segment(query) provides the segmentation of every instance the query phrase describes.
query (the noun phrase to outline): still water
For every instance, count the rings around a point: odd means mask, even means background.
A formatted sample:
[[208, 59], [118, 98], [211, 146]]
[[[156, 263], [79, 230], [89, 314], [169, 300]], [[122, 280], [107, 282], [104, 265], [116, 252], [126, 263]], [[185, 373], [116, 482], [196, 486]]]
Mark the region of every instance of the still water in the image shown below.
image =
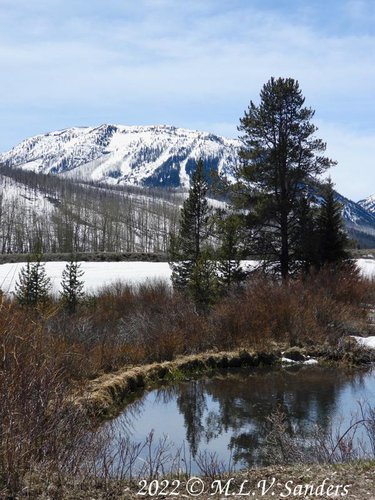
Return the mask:
[[[268, 464], [267, 446], [270, 430], [269, 418], [278, 408], [285, 415], [288, 432], [304, 435], [319, 426], [321, 434], [328, 433], [331, 422], [335, 434], [342, 432], [350, 425], [351, 419], [360, 418], [359, 405], [375, 407], [375, 368], [364, 371], [349, 371], [336, 368], [308, 367], [293, 367], [282, 369], [261, 369], [228, 371], [214, 376], [167, 385], [142, 394], [138, 399], [128, 405], [121, 415], [112, 422], [116, 435], [128, 436], [132, 442], [142, 442], [153, 429], [155, 441], [165, 436], [172, 449], [178, 450], [183, 445], [186, 454], [193, 460], [203, 452], [215, 453], [217, 458], [227, 465], [237, 468]], [[358, 431], [355, 439], [368, 440]]]

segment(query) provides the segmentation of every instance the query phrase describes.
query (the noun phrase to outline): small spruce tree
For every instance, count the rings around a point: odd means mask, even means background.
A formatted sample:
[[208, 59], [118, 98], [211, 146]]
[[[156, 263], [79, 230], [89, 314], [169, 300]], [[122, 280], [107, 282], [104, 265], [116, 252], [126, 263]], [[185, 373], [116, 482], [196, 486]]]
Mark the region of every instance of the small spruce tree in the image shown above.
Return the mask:
[[34, 262], [28, 260], [25, 267], [21, 269], [16, 287], [15, 294], [18, 301], [21, 305], [34, 306], [38, 305], [38, 304], [47, 302], [51, 285], [51, 280], [46, 274], [45, 267], [41, 260], [41, 255], [37, 255]]
[[195, 304], [196, 310], [199, 314], [204, 314], [208, 312], [212, 305], [214, 305], [218, 297], [219, 290], [216, 266], [214, 261], [211, 258], [210, 252], [203, 251], [200, 255], [198, 259], [194, 264], [189, 280], [187, 288], [188, 291]]
[[246, 277], [246, 274], [241, 265], [241, 257], [242, 251], [241, 247], [243, 243], [243, 222], [240, 216], [236, 214], [226, 215], [222, 210], [218, 210], [216, 217], [217, 234], [220, 240], [220, 246], [218, 252], [218, 279], [221, 293], [226, 293], [239, 287]]
[[294, 259], [296, 270], [301, 270], [304, 275], [308, 275], [312, 271], [318, 269], [320, 265], [319, 258], [319, 233], [317, 225], [317, 216], [318, 212], [317, 208], [312, 206], [312, 201], [307, 195], [300, 198], [298, 208], [296, 212], [297, 214], [294, 245], [295, 249]]
[[62, 276], [62, 280], [61, 284], [62, 290], [60, 293], [63, 302], [67, 310], [72, 313], [76, 311], [77, 306], [84, 296], [83, 287], [84, 289], [84, 283], [81, 279], [84, 274], [81, 267], [77, 262], [73, 255], [63, 271]]
[[188, 196], [183, 205], [180, 215], [180, 227], [177, 235], [171, 235], [170, 239], [169, 258], [172, 271], [172, 281], [174, 288], [188, 292], [193, 299], [199, 311], [204, 310], [203, 303], [212, 304], [212, 286], [207, 284], [211, 281], [213, 270], [213, 265], [211, 261], [208, 241], [211, 234], [211, 211], [207, 201], [208, 184], [205, 174], [203, 161], [199, 160], [194, 171]]
[[336, 200], [332, 182], [330, 178], [323, 190], [323, 201], [319, 213], [318, 219], [319, 241], [319, 253], [320, 267], [329, 264], [334, 264], [348, 259], [348, 254], [345, 249], [348, 242], [348, 238], [343, 226], [342, 213], [342, 206]]

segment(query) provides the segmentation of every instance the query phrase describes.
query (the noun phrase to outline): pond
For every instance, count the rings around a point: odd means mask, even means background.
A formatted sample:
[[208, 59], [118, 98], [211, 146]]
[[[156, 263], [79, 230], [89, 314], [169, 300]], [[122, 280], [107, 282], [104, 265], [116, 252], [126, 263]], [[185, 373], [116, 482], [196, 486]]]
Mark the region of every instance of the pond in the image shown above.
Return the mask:
[[[207, 460], [207, 455], [214, 457], [226, 467], [235, 469], [271, 463], [276, 452], [270, 433], [277, 425], [282, 439], [287, 435], [293, 438], [308, 454], [313, 441], [324, 436], [327, 444], [332, 437], [331, 448], [353, 421], [361, 418], [360, 405], [367, 413], [370, 407], [375, 408], [375, 369], [352, 371], [336, 368], [294, 366], [289, 368], [264, 368], [232, 370], [209, 377], [175, 383], [144, 393], [129, 405], [111, 424], [114, 435], [112, 446], [116, 447], [117, 437], [127, 437], [133, 442], [144, 442], [153, 429], [152, 447], [157, 447], [160, 439], [168, 443], [169, 452], [183, 451], [185, 461], [189, 460], [190, 473], [202, 472], [202, 461]], [[363, 429], [354, 428], [341, 442], [335, 451], [345, 455], [344, 446], [356, 446], [360, 457], [372, 452], [373, 441]], [[282, 415], [281, 420], [274, 419], [275, 415]]]

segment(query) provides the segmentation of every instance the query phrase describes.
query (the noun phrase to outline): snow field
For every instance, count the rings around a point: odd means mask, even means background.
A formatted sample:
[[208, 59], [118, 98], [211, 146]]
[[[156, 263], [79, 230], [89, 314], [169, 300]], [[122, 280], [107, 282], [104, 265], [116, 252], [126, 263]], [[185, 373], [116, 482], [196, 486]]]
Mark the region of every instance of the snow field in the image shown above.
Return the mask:
[[[80, 262], [81, 268], [84, 273], [82, 279], [84, 282], [86, 292], [94, 292], [100, 288], [120, 281], [132, 285], [163, 280], [170, 283], [171, 271], [168, 262], [147, 262], [141, 261], [139, 262]], [[26, 263], [10, 263], [0, 265], [0, 289], [4, 292], [10, 294], [14, 292], [16, 283], [21, 269]], [[67, 262], [47, 262], [45, 265], [46, 272], [52, 282], [52, 292], [57, 294], [60, 289], [61, 275]], [[375, 260], [367, 259], [358, 259], [357, 263], [363, 275], [371, 278], [375, 278]], [[256, 261], [244, 261], [243, 264], [250, 267], [256, 266]]]
[[365, 276], [371, 279], [375, 279], [375, 260], [373, 259], [357, 259], [357, 264], [363, 276]]
[[[84, 273], [82, 279], [85, 285], [84, 288], [86, 292], [94, 292], [100, 288], [120, 281], [126, 283], [134, 285], [144, 283], [160, 280], [170, 281], [171, 272], [168, 263], [164, 262], [80, 262], [81, 268]], [[15, 286], [18, 279], [19, 272], [26, 263], [12, 263], [0, 265], [0, 288], [6, 293], [12, 294], [15, 290]], [[47, 262], [45, 265], [46, 273], [51, 280], [52, 284], [52, 293], [57, 293], [60, 289], [60, 285], [62, 273], [66, 265], [66, 262]]]

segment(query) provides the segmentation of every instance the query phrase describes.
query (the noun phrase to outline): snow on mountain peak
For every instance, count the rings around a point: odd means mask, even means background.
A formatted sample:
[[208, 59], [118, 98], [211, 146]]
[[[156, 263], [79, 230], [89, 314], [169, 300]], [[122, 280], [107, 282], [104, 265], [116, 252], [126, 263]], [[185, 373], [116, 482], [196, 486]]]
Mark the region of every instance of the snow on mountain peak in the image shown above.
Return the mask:
[[190, 176], [194, 168], [196, 160], [202, 157], [208, 169], [213, 169], [230, 176], [238, 162], [238, 149], [241, 143], [237, 140], [229, 139], [210, 133], [164, 125], [134, 126], [104, 124], [97, 127], [73, 127], [28, 138], [9, 151], [0, 155], [0, 161], [10, 166], [31, 170], [36, 172], [62, 174], [70, 177], [114, 183], [123, 183], [179, 187], [188, 185]]
[[375, 194], [374, 194], [365, 199], [358, 202], [359, 205], [369, 212], [375, 215]]

